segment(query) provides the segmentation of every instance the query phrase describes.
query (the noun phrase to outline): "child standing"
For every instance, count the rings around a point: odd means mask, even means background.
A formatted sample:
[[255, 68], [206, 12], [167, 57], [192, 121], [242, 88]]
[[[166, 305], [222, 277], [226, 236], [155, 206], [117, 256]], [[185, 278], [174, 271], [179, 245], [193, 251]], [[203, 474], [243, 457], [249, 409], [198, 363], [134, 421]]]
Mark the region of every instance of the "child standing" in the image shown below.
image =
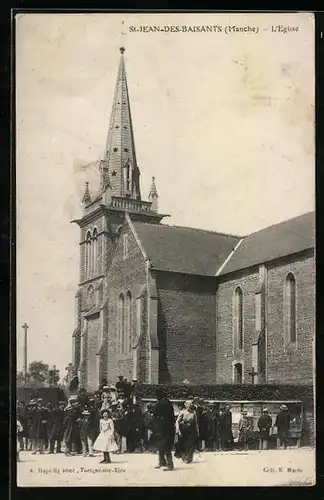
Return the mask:
[[241, 415], [239, 422], [239, 436], [238, 441], [241, 446], [242, 449], [247, 450], [248, 450], [249, 433], [250, 433], [251, 428], [251, 424], [250, 420], [247, 415], [247, 410], [242, 410]]
[[117, 451], [118, 447], [114, 437], [114, 424], [112, 419], [110, 410], [104, 409], [101, 414], [102, 418], [100, 420], [100, 433], [94, 444], [94, 449], [103, 452], [103, 460], [99, 463], [111, 463], [110, 452]]

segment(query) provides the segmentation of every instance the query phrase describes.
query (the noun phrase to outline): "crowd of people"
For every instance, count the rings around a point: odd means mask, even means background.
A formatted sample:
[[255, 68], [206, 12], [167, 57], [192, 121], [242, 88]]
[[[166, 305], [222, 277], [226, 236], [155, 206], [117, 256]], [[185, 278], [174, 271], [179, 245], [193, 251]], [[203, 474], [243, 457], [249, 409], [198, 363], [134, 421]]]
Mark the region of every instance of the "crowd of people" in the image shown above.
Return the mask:
[[[232, 428], [232, 416], [231, 407], [227, 404], [221, 408], [217, 405], [209, 405], [199, 398], [190, 398], [180, 406], [179, 413], [175, 415], [173, 405], [162, 388], [158, 389], [156, 395], [157, 402], [149, 404], [143, 410], [136, 397], [136, 381], [129, 382], [121, 375], [115, 386], [102, 385], [99, 391], [90, 397], [83, 388], [69, 397], [68, 401], [59, 401], [55, 404], [50, 402], [45, 405], [42, 398], [33, 399], [27, 404], [17, 401], [17, 426], [19, 450], [29, 450], [32, 454], [41, 453], [63, 453], [67, 456], [78, 454], [85, 456], [95, 456], [95, 452], [103, 452], [101, 463], [111, 463], [111, 453], [157, 451], [159, 455], [158, 469], [173, 470], [172, 450], [175, 457], [188, 463], [192, 462], [195, 450], [202, 451], [232, 450], [234, 442]], [[275, 424], [278, 430], [278, 446], [286, 447], [290, 422], [290, 415], [286, 406], [282, 405]], [[248, 449], [252, 433], [252, 421], [243, 409], [238, 426], [238, 444], [241, 449]], [[260, 449], [266, 449], [273, 422], [265, 407], [258, 421]]]

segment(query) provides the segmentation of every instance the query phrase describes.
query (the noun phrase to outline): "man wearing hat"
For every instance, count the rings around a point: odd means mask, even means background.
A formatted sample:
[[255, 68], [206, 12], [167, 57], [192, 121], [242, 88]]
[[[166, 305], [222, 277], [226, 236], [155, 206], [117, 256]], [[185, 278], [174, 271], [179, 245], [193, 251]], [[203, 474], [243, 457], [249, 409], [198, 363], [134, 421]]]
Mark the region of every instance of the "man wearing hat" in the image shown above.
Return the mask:
[[268, 413], [268, 409], [263, 407], [262, 414], [259, 418], [258, 422], [259, 434], [259, 450], [266, 450], [268, 446], [268, 442], [270, 434], [270, 430], [272, 426], [272, 420]]
[[111, 404], [111, 409], [112, 419], [114, 423], [114, 437], [117, 444], [118, 448], [117, 452], [120, 453], [121, 452], [122, 444], [122, 426], [123, 414], [121, 405], [117, 401], [113, 401]]
[[99, 434], [100, 430], [99, 431], [100, 418], [99, 411], [96, 406], [96, 401], [94, 397], [90, 397], [89, 400], [89, 411], [90, 413], [89, 424], [88, 443], [90, 439], [91, 441], [91, 447], [89, 444], [89, 451], [92, 450], [92, 446]]
[[48, 417], [46, 408], [44, 407], [44, 403], [43, 398], [39, 397], [36, 404], [37, 420], [36, 432], [37, 444], [37, 448], [40, 454], [44, 453], [45, 442], [47, 438], [47, 421]]
[[66, 404], [64, 401], [59, 401], [57, 405], [54, 408], [52, 414], [52, 425], [50, 439], [50, 448], [49, 453], [54, 453], [56, 446], [56, 453], [61, 453], [61, 443], [63, 439], [64, 425], [64, 418], [65, 414], [64, 411]]
[[102, 404], [101, 395], [98, 391], [94, 393], [94, 398], [93, 396], [94, 401], [94, 405], [98, 412], [99, 412]]
[[116, 403], [117, 401], [117, 389], [116, 387], [111, 385], [110, 387], [109, 385], [109, 391], [110, 399], [111, 403]]
[[109, 386], [104, 386], [103, 389], [101, 398], [102, 402], [100, 410], [101, 411], [110, 409], [110, 402], [111, 400]]
[[282, 446], [285, 450], [287, 447], [287, 443], [289, 435], [290, 421], [290, 414], [287, 405], [283, 404], [280, 407], [280, 411], [276, 418], [275, 426], [277, 427], [277, 447], [279, 450]]
[[88, 401], [89, 397], [88, 396], [85, 388], [80, 388], [78, 392], [78, 400], [81, 406], [83, 407], [88, 405]]
[[137, 379], [133, 379], [131, 382], [131, 393], [132, 403], [135, 404], [139, 401], [140, 398], [138, 392], [138, 384], [139, 384]]
[[36, 454], [37, 450], [36, 425], [37, 427], [36, 420], [36, 400], [32, 398], [28, 404], [27, 411], [27, 418], [28, 432], [31, 445], [30, 449], [32, 452], [32, 454]]
[[154, 431], [159, 454], [159, 463], [156, 468], [164, 467], [164, 470], [173, 470], [174, 468], [171, 451], [174, 443], [175, 433], [175, 418], [173, 406], [162, 388], [158, 388], [156, 392], [157, 400], [158, 400], [152, 412], [154, 417]]
[[232, 414], [230, 405], [226, 404], [222, 410], [220, 416], [219, 424], [220, 436], [221, 446], [223, 450], [231, 450], [233, 446], [234, 438], [233, 440], [232, 423]]
[[133, 392], [133, 388], [132, 384], [128, 381], [126, 377], [123, 378], [124, 390], [125, 398], [126, 400], [130, 400], [132, 392]]
[[74, 395], [69, 398], [68, 404], [65, 409], [64, 429], [64, 434], [63, 438], [65, 446], [65, 453], [67, 456], [71, 455], [73, 450], [73, 444], [75, 449], [76, 439], [78, 431], [77, 425], [78, 411], [78, 395]]
[[123, 375], [119, 375], [118, 380], [116, 384], [116, 388], [118, 393], [124, 392], [125, 385], [124, 380], [124, 379]]
[[90, 439], [90, 420], [91, 414], [87, 407], [82, 412], [80, 417], [78, 420], [80, 436], [81, 441], [82, 445], [82, 452], [84, 457], [90, 455], [88, 456], [93, 456], [93, 449], [92, 445], [93, 445], [92, 439]]
[[152, 432], [152, 417], [153, 419], [152, 411], [153, 405], [150, 403], [148, 403], [144, 413], [144, 450], [148, 452], [149, 446], [149, 442]]

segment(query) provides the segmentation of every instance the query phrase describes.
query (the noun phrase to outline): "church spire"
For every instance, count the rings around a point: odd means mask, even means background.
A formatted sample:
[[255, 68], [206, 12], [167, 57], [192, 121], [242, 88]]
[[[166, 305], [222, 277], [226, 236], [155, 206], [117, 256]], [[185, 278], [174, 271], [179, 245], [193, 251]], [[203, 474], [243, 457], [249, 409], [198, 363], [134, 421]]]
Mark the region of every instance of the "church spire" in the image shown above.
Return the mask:
[[158, 194], [155, 182], [155, 177], [152, 177], [152, 182], [150, 191], [148, 196], [150, 201], [151, 201], [151, 210], [155, 212], [158, 212]]
[[101, 180], [102, 190], [105, 191], [106, 175], [109, 174], [112, 196], [127, 197], [138, 200], [141, 199], [139, 180], [140, 173], [137, 164], [131, 115], [130, 104], [127, 82], [125, 67], [124, 56], [125, 49], [121, 46], [120, 51], [121, 54], [110, 121], [109, 131], [103, 158], [101, 162]]

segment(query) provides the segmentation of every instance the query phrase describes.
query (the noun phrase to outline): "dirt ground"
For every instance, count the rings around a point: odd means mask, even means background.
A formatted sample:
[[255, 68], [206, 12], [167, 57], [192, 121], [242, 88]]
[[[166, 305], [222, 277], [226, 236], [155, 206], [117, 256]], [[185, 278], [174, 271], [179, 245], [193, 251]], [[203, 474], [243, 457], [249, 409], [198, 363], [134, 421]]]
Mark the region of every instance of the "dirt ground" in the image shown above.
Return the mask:
[[277, 450], [238, 452], [204, 452], [195, 454], [193, 464], [186, 464], [178, 459], [174, 459], [175, 468], [172, 472], [154, 468], [157, 463], [157, 455], [152, 453], [112, 455], [112, 464], [100, 464], [101, 454], [94, 457], [83, 457], [79, 455], [67, 457], [63, 454], [53, 454], [33, 455], [29, 452], [20, 452], [20, 461], [17, 465], [17, 485], [26, 487], [49, 486], [227, 486], [310, 486], [315, 484], [315, 450], [310, 448], [289, 448], [285, 450]]

